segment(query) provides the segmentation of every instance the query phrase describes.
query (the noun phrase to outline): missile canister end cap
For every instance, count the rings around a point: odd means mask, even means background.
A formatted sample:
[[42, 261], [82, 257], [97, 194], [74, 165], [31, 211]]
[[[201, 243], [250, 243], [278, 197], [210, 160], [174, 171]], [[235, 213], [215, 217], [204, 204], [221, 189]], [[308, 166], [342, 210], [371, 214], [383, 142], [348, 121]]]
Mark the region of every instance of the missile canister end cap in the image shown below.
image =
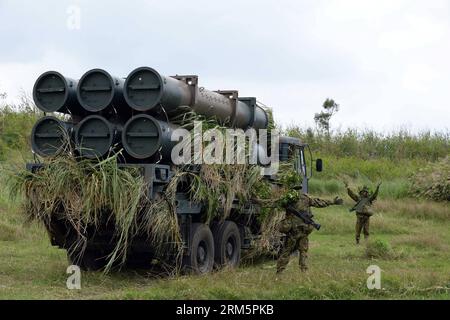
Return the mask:
[[158, 105], [161, 101], [163, 90], [163, 79], [157, 71], [149, 67], [141, 67], [132, 71], [128, 76], [125, 82], [124, 96], [126, 101], [129, 106], [138, 111], [149, 111]]
[[79, 102], [84, 109], [90, 112], [99, 112], [107, 108], [112, 102], [114, 97], [115, 81], [111, 75], [107, 71], [100, 69], [93, 69], [86, 72], [81, 78], [78, 83], [77, 92], [77, 97]]
[[150, 116], [145, 114], [140, 114], [132, 118], [126, 123], [122, 132], [122, 141], [124, 149], [133, 157], [139, 159], [144, 159], [149, 158], [155, 154], [159, 149], [161, 145], [162, 134], [162, 130], [161, 126], [157, 120]]
[[99, 158], [105, 156], [109, 151], [112, 146], [114, 137], [114, 126], [104, 118], [96, 115], [91, 115], [81, 121], [76, 128], [75, 133], [75, 139], [78, 150], [81, 156], [91, 159]]
[[40, 76], [35, 83], [33, 89], [33, 99], [37, 107], [44, 112], [57, 112], [65, 107], [69, 96], [69, 87], [74, 86], [73, 81], [64, 77], [63, 75], [55, 71], [47, 71]]
[[54, 117], [50, 116], [46, 116], [38, 120], [34, 126], [32, 130], [31, 137], [31, 142], [33, 151], [40, 156], [44, 157], [55, 156], [59, 154], [63, 151], [65, 145], [69, 139], [69, 134], [67, 130], [66, 125], [60, 120]]

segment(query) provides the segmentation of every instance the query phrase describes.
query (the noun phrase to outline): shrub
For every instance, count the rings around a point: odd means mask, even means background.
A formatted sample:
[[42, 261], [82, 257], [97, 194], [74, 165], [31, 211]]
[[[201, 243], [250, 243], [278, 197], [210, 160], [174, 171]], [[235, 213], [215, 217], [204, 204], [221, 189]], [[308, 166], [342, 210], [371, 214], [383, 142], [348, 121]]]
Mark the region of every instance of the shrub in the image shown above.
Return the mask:
[[376, 240], [367, 242], [365, 253], [366, 257], [371, 258], [380, 258], [382, 259], [391, 258], [392, 254], [392, 249], [391, 245], [387, 241], [379, 239]]
[[411, 183], [410, 194], [416, 197], [425, 198], [437, 201], [450, 201], [450, 157], [448, 156], [438, 162], [429, 164], [411, 177]]
[[0, 161], [8, 160], [12, 151], [30, 152], [30, 145], [29, 138], [32, 127], [39, 116], [38, 114], [31, 111], [15, 111], [9, 107], [5, 107], [0, 110]]

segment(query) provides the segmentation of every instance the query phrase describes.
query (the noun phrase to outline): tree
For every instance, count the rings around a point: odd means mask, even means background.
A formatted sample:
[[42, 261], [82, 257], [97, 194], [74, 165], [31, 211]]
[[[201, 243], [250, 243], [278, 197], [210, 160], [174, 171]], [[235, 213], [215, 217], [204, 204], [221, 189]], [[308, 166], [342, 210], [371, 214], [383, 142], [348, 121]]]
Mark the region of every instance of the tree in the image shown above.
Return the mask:
[[319, 113], [316, 113], [314, 117], [316, 124], [320, 130], [325, 131], [329, 136], [330, 132], [330, 120], [333, 115], [337, 112], [339, 111], [339, 104], [338, 104], [332, 99], [327, 98], [325, 102], [324, 102], [322, 106], [324, 110]]
[[7, 94], [6, 92], [2, 92], [0, 89], [0, 103], [1, 101], [0, 107], [6, 99], [7, 98]]

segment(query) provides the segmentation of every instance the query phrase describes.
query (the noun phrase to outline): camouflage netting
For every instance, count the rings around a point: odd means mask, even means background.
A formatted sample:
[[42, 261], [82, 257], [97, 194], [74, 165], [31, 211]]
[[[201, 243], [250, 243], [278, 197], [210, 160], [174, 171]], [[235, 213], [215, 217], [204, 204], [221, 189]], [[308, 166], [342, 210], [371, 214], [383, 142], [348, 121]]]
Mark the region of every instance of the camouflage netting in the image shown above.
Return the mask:
[[410, 180], [411, 181], [410, 194], [419, 198], [424, 198], [437, 201], [450, 201], [450, 158], [449, 156], [437, 162], [430, 164], [413, 175]]
[[85, 247], [88, 237], [86, 230], [91, 226], [99, 229], [105, 220], [115, 223], [115, 236], [116, 247], [108, 257], [107, 272], [114, 265], [122, 265], [126, 260], [128, 247], [137, 234], [147, 233], [149, 240], [161, 254], [161, 258], [169, 252], [177, 254], [181, 253], [182, 246], [177, 215], [174, 210], [176, 198], [175, 194], [179, 181], [190, 181], [189, 193], [192, 201], [205, 204], [206, 223], [213, 220], [225, 220], [230, 214], [233, 202], [238, 199], [238, 205], [244, 207], [253, 199], [264, 200], [263, 209], [253, 211], [261, 225], [261, 236], [255, 240], [253, 256], [275, 252], [279, 246], [281, 234], [275, 228], [284, 216], [284, 212], [277, 207], [276, 199], [282, 193], [275, 193], [272, 185], [262, 178], [259, 167], [248, 165], [202, 165], [199, 172], [195, 172], [179, 169], [167, 187], [163, 196], [150, 201], [146, 196], [147, 185], [137, 171], [132, 169], [121, 169], [117, 166], [116, 155], [98, 163], [66, 156], [62, 156], [46, 161], [44, 168], [35, 173], [24, 171], [14, 176], [11, 192], [15, 195], [23, 195], [23, 213], [32, 221], [37, 221], [48, 226], [53, 219], [68, 221], [78, 235], [78, 240], [70, 250], [76, 251]]
[[121, 263], [125, 262], [127, 248], [133, 237], [145, 226], [137, 224], [137, 214], [147, 207], [147, 200], [145, 196], [146, 184], [136, 169], [122, 170], [117, 167], [117, 155], [97, 163], [86, 160], [78, 160], [68, 155], [46, 160], [43, 168], [35, 173], [24, 170], [12, 176], [12, 183], [11, 192], [13, 196], [22, 195], [23, 203], [22, 210], [29, 220], [41, 222], [47, 227], [53, 221], [62, 219], [70, 224], [77, 234], [78, 239], [69, 250], [73, 252], [84, 252], [87, 241], [86, 231], [89, 226], [98, 229], [105, 220], [105, 213], [109, 214], [106, 221], [112, 221], [116, 225], [115, 236], [117, 245], [109, 257], [108, 271], [115, 262]]
[[[127, 250], [134, 237], [139, 234], [147, 233], [149, 240], [162, 255], [172, 252], [181, 253], [182, 246], [177, 214], [175, 212], [175, 195], [179, 181], [190, 181], [189, 193], [192, 201], [205, 204], [206, 223], [214, 220], [224, 220], [229, 216], [233, 202], [237, 199], [240, 206], [244, 207], [253, 199], [264, 200], [264, 209], [254, 211], [261, 225], [261, 234], [254, 245], [256, 254], [272, 253], [279, 245], [281, 235], [276, 231], [276, 225], [284, 216], [284, 212], [275, 201], [281, 195], [275, 193], [271, 184], [264, 180], [258, 166], [249, 164], [235, 165], [213, 164], [200, 166], [200, 171], [194, 172], [187, 167], [179, 166], [161, 198], [150, 200], [146, 197], [147, 185], [137, 171], [132, 169], [119, 169], [117, 162], [120, 153], [98, 162], [74, 158], [69, 151], [66, 155], [43, 159], [44, 168], [33, 174], [25, 170], [13, 175], [12, 195], [23, 195], [23, 212], [31, 220], [40, 222], [48, 226], [52, 219], [63, 219], [69, 222], [78, 235], [79, 240], [71, 249], [76, 251], [86, 247], [88, 227], [99, 228], [105, 220], [115, 223], [115, 239], [116, 247], [108, 257], [107, 272], [114, 265], [121, 265], [126, 261]], [[203, 121], [204, 128], [226, 129], [213, 121]], [[292, 179], [290, 175], [281, 176], [282, 181]]]

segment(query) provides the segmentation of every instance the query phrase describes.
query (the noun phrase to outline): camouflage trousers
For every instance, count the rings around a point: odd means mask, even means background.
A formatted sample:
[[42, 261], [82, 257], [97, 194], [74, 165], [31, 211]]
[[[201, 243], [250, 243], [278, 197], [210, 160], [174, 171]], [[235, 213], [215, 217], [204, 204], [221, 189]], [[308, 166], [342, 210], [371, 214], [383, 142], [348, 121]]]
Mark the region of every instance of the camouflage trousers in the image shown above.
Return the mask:
[[299, 250], [299, 265], [302, 271], [307, 271], [307, 261], [308, 255], [309, 241], [308, 237], [312, 230], [304, 230], [307, 231], [296, 235], [288, 235], [283, 246], [280, 251], [280, 254], [277, 261], [277, 273], [280, 273], [285, 270], [290, 260], [290, 256], [296, 251]]
[[366, 215], [357, 214], [356, 229], [355, 227], [356, 235], [356, 242], [359, 243], [361, 231], [363, 232], [365, 239], [368, 239], [369, 235], [369, 228], [370, 216]]

